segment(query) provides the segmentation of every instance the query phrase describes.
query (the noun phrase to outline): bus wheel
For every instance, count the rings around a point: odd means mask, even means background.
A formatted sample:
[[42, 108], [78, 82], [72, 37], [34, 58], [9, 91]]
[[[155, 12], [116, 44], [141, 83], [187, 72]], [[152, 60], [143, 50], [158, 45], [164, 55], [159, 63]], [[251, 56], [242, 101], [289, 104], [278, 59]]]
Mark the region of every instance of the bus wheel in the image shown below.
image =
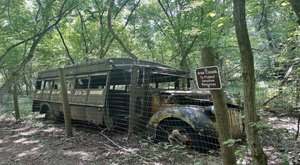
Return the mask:
[[48, 106], [47, 105], [43, 105], [41, 109], [41, 113], [45, 113], [45, 115], [44, 119], [47, 120], [54, 120], [54, 122], [57, 118], [54, 113], [52, 109]]
[[156, 133], [157, 140], [171, 143], [173, 145], [182, 145], [193, 149], [197, 151], [199, 151], [203, 153], [207, 153], [209, 149], [204, 140], [192, 127], [185, 122], [178, 119], [168, 119], [166, 120], [161, 122], [158, 126]]

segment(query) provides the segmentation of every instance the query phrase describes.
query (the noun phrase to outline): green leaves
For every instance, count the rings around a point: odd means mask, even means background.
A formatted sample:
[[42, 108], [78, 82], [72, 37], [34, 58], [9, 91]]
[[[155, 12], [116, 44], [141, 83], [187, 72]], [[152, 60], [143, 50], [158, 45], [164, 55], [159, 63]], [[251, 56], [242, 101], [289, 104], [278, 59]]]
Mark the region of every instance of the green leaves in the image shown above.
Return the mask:
[[225, 141], [224, 140], [223, 145], [226, 145], [230, 147], [234, 146], [236, 143], [242, 141], [241, 139], [229, 139]]

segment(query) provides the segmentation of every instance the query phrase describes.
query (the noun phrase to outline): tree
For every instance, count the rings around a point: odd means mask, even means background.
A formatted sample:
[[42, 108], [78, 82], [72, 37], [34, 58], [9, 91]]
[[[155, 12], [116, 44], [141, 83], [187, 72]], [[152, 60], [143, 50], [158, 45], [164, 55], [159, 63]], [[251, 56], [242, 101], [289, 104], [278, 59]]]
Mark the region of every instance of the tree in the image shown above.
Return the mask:
[[[57, 25], [58, 25], [61, 20], [62, 19], [72, 11], [78, 4], [68, 4], [67, 1], [63, 1], [62, 3], [58, 5], [51, 1], [52, 2], [45, 2], [45, 4], [43, 4], [39, 1], [37, 1], [37, 6], [36, 8], [37, 10], [35, 14], [33, 27], [31, 28], [34, 30], [30, 30], [29, 37], [24, 37], [20, 35], [22, 40], [12, 45], [5, 49], [4, 53], [0, 56], [0, 64], [3, 64], [5, 60], [12, 50], [13, 50], [19, 46], [31, 42], [31, 45], [28, 51], [25, 46], [25, 56], [18, 64], [7, 78], [6, 83], [12, 82], [12, 78], [18, 76], [22, 70], [25, 65], [33, 59], [35, 51], [38, 45], [45, 35], [53, 28]], [[21, 34], [16, 28], [14, 28], [16, 33]], [[51, 15], [54, 11], [58, 13], [57, 15]]]
[[247, 142], [250, 148], [252, 156], [254, 160], [254, 164], [259, 165], [267, 165], [267, 157], [263, 151], [258, 133], [258, 120], [256, 112], [255, 101], [255, 79], [254, 60], [249, 37], [246, 23], [245, 10], [245, 0], [233, 0], [234, 9], [233, 12], [237, 40], [240, 50], [241, 61], [243, 76], [244, 88], [244, 97], [245, 103], [244, 101], [245, 117], [245, 123], [247, 138]]
[[[108, 28], [113, 37], [115, 38], [123, 49], [128, 55], [130, 57], [134, 59], [138, 59], [138, 57], [134, 54], [132, 52], [126, 45], [124, 41], [117, 35], [119, 34], [116, 34], [112, 26], [112, 10], [114, 6], [114, 0], [112, 0], [110, 3], [109, 9], [108, 12], [107, 21], [108, 19]], [[139, 0], [133, 11], [132, 12], [135, 10], [138, 5], [140, 1]]]
[[14, 115], [17, 122], [20, 118], [19, 106], [17, 105], [19, 104], [18, 101], [18, 95], [17, 82], [16, 80], [18, 79], [14, 78], [14, 81], [12, 85], [13, 87], [13, 93], [14, 109], [15, 113]]
[[291, 4], [292, 8], [293, 9], [295, 13], [298, 18], [297, 24], [298, 23], [300, 26], [300, 1], [296, 0], [289, 0], [290, 4]]
[[178, 0], [172, 1], [164, 1], [158, 0], [159, 5], [164, 14], [164, 18], [161, 20], [156, 20], [155, 22], [158, 27], [163, 35], [168, 38], [168, 41], [171, 42], [175, 52], [174, 52], [176, 56], [180, 57], [180, 69], [185, 71], [189, 71], [190, 69], [188, 66], [188, 57], [194, 49], [199, 41], [201, 34], [199, 31], [200, 25], [203, 23], [204, 15], [201, 2], [199, 5], [196, 1], [191, 0], [187, 1]]
[[[236, 160], [233, 146], [229, 146], [224, 144], [227, 140], [231, 139], [230, 130], [230, 124], [228, 115], [228, 108], [226, 104], [223, 88], [219, 90], [212, 90], [210, 91], [212, 95], [214, 106], [216, 119], [218, 136], [219, 137], [219, 141], [221, 148], [223, 163], [225, 165], [234, 165], [236, 164]], [[206, 47], [202, 49], [202, 56], [203, 66], [214, 66], [215, 64], [215, 55], [212, 47]]]

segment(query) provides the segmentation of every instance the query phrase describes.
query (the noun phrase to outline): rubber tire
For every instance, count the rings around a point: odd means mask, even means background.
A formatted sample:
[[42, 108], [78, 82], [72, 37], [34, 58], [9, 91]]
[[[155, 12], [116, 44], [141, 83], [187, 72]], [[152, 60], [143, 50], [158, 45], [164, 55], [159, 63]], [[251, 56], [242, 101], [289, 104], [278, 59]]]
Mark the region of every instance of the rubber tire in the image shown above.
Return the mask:
[[181, 120], [177, 119], [169, 119], [161, 122], [159, 124], [156, 131], [156, 141], [169, 142], [168, 139], [168, 133], [165, 131], [167, 130], [174, 127], [184, 127], [185, 130], [188, 134], [191, 139], [191, 144], [186, 147], [188, 147], [193, 149], [202, 153], [207, 153], [209, 150], [210, 149], [206, 142], [204, 137], [202, 137], [189, 125], [185, 122]]
[[46, 111], [44, 119], [47, 120], [58, 121], [58, 118], [51, 109], [47, 109], [47, 111]]

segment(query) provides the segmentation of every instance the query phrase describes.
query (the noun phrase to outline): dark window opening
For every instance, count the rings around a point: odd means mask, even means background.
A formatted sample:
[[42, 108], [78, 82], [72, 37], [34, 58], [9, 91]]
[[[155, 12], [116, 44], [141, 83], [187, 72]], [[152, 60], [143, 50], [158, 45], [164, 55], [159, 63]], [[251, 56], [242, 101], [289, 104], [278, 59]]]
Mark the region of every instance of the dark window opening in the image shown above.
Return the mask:
[[36, 84], [36, 89], [41, 89], [42, 85], [42, 81], [37, 81]]
[[90, 89], [100, 89], [98, 88], [102, 89], [101, 88], [103, 89], [105, 87], [106, 83], [107, 76], [105, 75], [98, 75], [96, 76], [91, 76], [90, 81]]
[[53, 89], [57, 89], [56, 90], [58, 89], [58, 84], [54, 84]]
[[58, 90], [60, 88], [60, 84], [58, 83], [61, 83], [57, 80], [55, 80], [53, 85], [53, 89], [56, 90]]
[[88, 88], [88, 84], [89, 80], [88, 78], [76, 78], [75, 87], [75, 89], [87, 89]]

